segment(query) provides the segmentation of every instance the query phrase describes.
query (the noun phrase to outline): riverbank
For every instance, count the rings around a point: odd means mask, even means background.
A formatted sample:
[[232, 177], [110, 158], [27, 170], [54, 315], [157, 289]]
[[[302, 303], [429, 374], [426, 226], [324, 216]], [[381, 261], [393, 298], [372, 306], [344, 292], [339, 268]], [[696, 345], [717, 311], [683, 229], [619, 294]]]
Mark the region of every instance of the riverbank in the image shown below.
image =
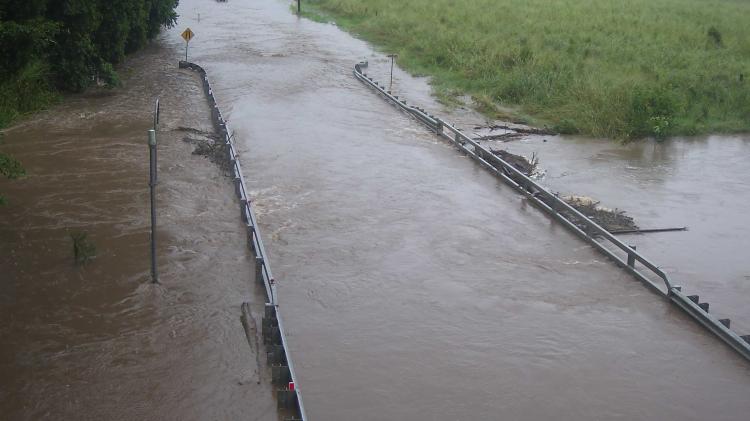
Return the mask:
[[505, 0], [494, 2], [470, 0], [458, 4], [449, 0], [397, 2], [379, 0], [363, 3], [352, 0], [311, 0], [305, 4], [307, 15], [317, 20], [334, 20], [341, 27], [380, 47], [385, 52], [399, 54], [398, 64], [414, 74], [431, 76], [435, 93], [446, 103], [455, 103], [463, 92], [473, 96], [474, 106], [489, 117], [547, 126], [559, 132], [614, 138], [661, 137], [682, 134], [748, 131], [750, 110], [750, 28], [743, 23], [750, 14], [750, 4], [728, 0], [715, 2], [663, 0], [624, 3], [591, 1]]
[[[206, 157], [194, 154], [194, 146], [184, 141], [185, 128], [211, 133], [210, 113], [198, 79], [192, 72], [177, 69], [178, 52], [170, 47], [165, 37], [125, 61], [121, 71], [123, 86], [112, 91], [75, 95], [5, 131], [5, 150], [25, 163], [27, 177], [14, 181], [0, 180], [0, 189], [9, 197], [9, 205], [0, 208], [0, 274], [0, 316], [5, 322], [0, 328], [0, 376], [5, 380], [0, 395], [0, 412], [10, 419], [238, 419], [252, 414], [258, 420], [278, 419], [266, 366], [258, 366], [240, 322], [240, 303], [251, 302], [251, 314], [259, 320], [263, 310], [262, 292], [252, 283], [253, 259], [246, 247], [245, 229], [239, 218], [232, 184], [221, 169]], [[149, 284], [148, 167], [147, 130], [151, 127], [153, 103], [157, 95], [161, 101], [158, 196], [160, 285]], [[86, 232], [96, 249], [96, 257], [85, 266], [74, 266], [71, 233]]]

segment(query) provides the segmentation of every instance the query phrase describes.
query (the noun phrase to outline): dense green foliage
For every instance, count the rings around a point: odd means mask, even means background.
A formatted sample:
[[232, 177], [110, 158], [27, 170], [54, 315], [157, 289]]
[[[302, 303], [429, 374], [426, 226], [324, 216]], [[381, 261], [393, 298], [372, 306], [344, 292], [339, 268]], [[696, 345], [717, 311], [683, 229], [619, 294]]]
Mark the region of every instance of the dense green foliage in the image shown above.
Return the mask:
[[128, 53], [139, 49], [155, 36], [163, 25], [174, 25], [177, 16], [174, 10], [179, 0], [0, 0], [0, 119], [0, 129], [21, 114], [38, 109], [48, 104], [56, 98], [55, 90], [79, 92], [99, 79], [110, 84], [117, 80], [113, 67]]
[[[177, 17], [175, 10], [179, 0], [0, 0], [0, 130], [20, 115], [43, 108], [56, 100], [58, 91], [78, 92], [99, 80], [111, 85], [118, 80], [113, 66], [122, 60], [125, 55], [140, 48], [157, 35], [161, 27], [174, 25]], [[16, 178], [24, 174], [20, 162], [7, 155], [0, 153], [0, 176]], [[0, 195], [0, 205], [5, 200]]]
[[470, 92], [486, 112], [492, 112], [494, 103], [511, 107], [517, 115], [531, 115], [536, 123], [553, 125], [560, 131], [621, 138], [701, 133], [712, 131], [747, 131], [750, 123], [750, 0], [408, 0], [308, 0], [315, 11], [332, 16], [342, 26], [357, 33], [388, 51], [398, 53], [400, 64], [414, 73], [432, 75], [437, 93]]

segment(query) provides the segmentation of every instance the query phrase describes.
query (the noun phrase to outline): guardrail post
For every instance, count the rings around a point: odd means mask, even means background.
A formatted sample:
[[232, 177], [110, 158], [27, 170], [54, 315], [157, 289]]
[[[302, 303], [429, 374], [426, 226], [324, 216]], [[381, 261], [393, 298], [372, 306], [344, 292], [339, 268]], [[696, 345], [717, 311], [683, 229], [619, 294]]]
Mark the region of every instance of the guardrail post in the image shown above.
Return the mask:
[[[272, 375], [272, 384], [279, 386], [284, 385], [284, 386], [288, 385], [291, 380], [291, 374], [288, 367], [282, 361], [277, 363], [273, 363], [271, 367]], [[283, 354], [283, 347], [278, 346], [280, 347]], [[278, 358], [274, 355], [274, 359]]]
[[267, 362], [272, 365], [286, 365], [287, 361], [286, 356], [283, 345], [279, 344], [272, 344], [267, 347]]
[[256, 256], [255, 273], [256, 281], [262, 284], [263, 282], [263, 270], [264, 260], [262, 256], [258, 256], [257, 258]]
[[294, 410], [297, 405], [296, 396], [297, 398], [296, 392], [292, 390], [281, 389], [276, 391], [277, 401], [277, 405], [278, 409], [285, 409]]
[[241, 179], [239, 177], [235, 177], [234, 180], [236, 197], [241, 198], [241, 182], [240, 184]]
[[[633, 253], [629, 252], [628, 251], [627, 265], [632, 268], [634, 268], [635, 264], [635, 256]], [[629, 247], [634, 251], [638, 248], [634, 245], [630, 245]]]
[[441, 135], [443, 131], [443, 125], [444, 127], [443, 121], [439, 118], [435, 118], [436, 122], [436, 133], [439, 135]]
[[251, 224], [253, 223], [248, 223], [247, 227], [248, 241], [248, 246], [253, 253], [253, 254], [257, 254], [257, 252], [255, 249], [254, 241], [255, 233], [255, 229], [254, 225]]
[[[271, 303], [266, 303], [265, 308], [264, 315], [262, 319], [262, 335], [264, 340], [264, 344], [271, 345], [281, 345], [280, 337], [278, 337], [279, 333], [278, 322], [275, 312], [275, 308]], [[270, 345], [268, 349], [271, 349]]]
[[241, 206], [241, 218], [243, 222], [247, 223], [248, 221], [247, 212], [248, 202], [245, 198], [240, 200]]

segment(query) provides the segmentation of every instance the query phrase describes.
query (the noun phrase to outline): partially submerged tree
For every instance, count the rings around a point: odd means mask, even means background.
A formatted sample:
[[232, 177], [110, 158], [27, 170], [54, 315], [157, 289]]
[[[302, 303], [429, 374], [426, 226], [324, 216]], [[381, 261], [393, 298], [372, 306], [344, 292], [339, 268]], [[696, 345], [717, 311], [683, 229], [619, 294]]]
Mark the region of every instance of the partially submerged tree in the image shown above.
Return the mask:
[[[14, 179], [24, 175], [25, 172], [19, 161], [12, 157], [4, 153], [0, 153], [0, 175], [12, 179]], [[4, 205], [6, 202], [4, 197], [0, 193], [0, 205]]]

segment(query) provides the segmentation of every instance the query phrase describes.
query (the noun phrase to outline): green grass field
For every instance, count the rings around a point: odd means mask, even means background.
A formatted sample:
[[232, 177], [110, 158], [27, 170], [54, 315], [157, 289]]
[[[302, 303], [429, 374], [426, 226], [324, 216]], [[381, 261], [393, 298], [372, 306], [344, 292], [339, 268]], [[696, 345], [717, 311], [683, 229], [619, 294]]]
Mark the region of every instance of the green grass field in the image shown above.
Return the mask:
[[531, 123], [550, 126], [562, 132], [619, 138], [724, 132], [750, 131], [750, 0], [376, 0], [309, 0], [305, 4], [313, 17], [329, 16], [344, 28], [379, 46], [383, 51], [399, 53], [399, 65], [414, 73], [432, 76], [436, 94], [446, 102], [459, 93], [472, 94], [484, 113], [508, 117], [497, 110], [510, 108], [517, 119], [525, 117]]

